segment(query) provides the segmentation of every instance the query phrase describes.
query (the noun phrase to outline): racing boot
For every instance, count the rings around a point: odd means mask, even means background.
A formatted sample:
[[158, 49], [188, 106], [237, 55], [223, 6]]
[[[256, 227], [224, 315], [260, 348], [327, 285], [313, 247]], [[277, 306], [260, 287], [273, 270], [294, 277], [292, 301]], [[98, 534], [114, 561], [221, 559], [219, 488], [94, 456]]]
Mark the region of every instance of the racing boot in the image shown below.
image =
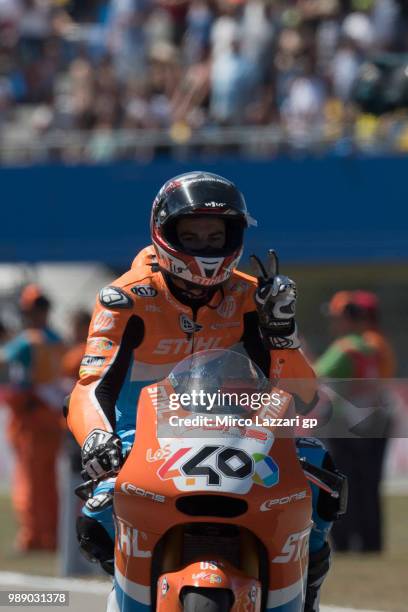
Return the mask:
[[320, 596], [320, 592], [321, 586], [330, 568], [331, 553], [329, 544], [326, 542], [322, 549], [318, 551], [309, 553], [309, 561], [304, 612], [319, 612]]

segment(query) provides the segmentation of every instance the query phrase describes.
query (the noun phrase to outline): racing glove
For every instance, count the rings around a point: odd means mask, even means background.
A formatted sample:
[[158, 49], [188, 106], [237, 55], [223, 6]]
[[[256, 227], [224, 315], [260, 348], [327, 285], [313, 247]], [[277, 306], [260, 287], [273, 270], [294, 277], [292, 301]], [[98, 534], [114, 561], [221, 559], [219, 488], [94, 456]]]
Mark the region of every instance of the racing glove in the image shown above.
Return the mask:
[[254, 273], [258, 280], [258, 288], [255, 295], [255, 302], [258, 313], [260, 334], [265, 345], [268, 349], [297, 349], [300, 345], [295, 318], [296, 300], [297, 295], [295, 283], [286, 276], [279, 274], [278, 259], [275, 250], [269, 250], [265, 267], [257, 256], [251, 255], [251, 261]]
[[122, 454], [122, 443], [120, 438], [116, 434], [99, 429], [94, 429], [87, 437], [81, 449], [82, 461], [82, 466], [91, 479], [98, 480], [118, 472], [123, 464], [124, 460]]

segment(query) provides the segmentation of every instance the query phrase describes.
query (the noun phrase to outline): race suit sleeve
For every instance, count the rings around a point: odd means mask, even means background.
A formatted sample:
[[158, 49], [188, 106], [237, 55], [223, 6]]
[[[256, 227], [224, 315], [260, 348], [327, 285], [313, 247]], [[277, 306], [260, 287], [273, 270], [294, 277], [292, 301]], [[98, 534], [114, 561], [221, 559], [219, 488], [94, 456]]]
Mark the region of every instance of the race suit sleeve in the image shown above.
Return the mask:
[[122, 303], [118, 306], [114, 307], [101, 303], [99, 296], [92, 318], [85, 354], [82, 361], [78, 380], [70, 397], [67, 418], [69, 428], [81, 446], [89, 433], [96, 428], [108, 431], [114, 431], [116, 418], [115, 405], [131, 361], [133, 350], [139, 346], [144, 337], [145, 327], [142, 318], [137, 314], [132, 296], [120, 288], [112, 288], [122, 296]]
[[275, 381], [277, 386], [294, 395], [297, 413], [306, 414], [313, 409], [318, 400], [316, 375], [313, 369], [300, 349], [267, 350], [263, 345], [258, 326], [258, 317], [255, 310], [244, 315], [244, 332], [241, 340], [248, 355], [262, 370], [267, 377]]

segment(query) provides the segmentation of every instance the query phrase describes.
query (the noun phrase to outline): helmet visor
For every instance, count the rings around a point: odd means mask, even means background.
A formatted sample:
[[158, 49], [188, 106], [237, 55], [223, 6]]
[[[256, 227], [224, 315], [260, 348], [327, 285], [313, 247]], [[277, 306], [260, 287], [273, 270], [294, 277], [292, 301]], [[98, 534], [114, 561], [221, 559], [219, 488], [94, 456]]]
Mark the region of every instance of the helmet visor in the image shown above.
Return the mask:
[[167, 192], [163, 206], [157, 220], [160, 225], [168, 222], [171, 218], [178, 217], [182, 215], [194, 214], [199, 211], [205, 214], [216, 214], [232, 218], [240, 218], [244, 223], [245, 228], [256, 223], [247, 212], [245, 201], [240, 192], [229, 182], [216, 178], [209, 180], [207, 176], [205, 179], [196, 178], [191, 181], [186, 181], [172, 190]]

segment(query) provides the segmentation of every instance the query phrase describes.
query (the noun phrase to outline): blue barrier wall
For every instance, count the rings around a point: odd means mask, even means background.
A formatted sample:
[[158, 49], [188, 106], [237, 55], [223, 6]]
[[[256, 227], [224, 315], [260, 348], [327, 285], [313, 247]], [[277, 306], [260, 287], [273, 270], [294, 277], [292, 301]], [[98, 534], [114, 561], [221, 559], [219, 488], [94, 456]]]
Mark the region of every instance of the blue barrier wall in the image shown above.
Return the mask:
[[258, 161], [226, 160], [209, 163], [182, 163], [172, 160], [156, 161], [150, 164], [125, 163], [103, 166], [59, 166], [8, 168], [0, 168], [1, 200], [0, 261], [100, 261], [119, 266], [126, 266], [140, 247], [149, 242], [148, 221], [151, 202], [162, 183], [170, 177], [185, 171], [199, 168], [223, 174], [235, 181], [245, 194], [250, 212], [258, 221], [258, 228], [247, 231], [247, 252], [275, 247], [284, 261], [296, 262], [401, 260], [408, 258], [408, 158], [346, 159], [324, 158], [320, 159]]

